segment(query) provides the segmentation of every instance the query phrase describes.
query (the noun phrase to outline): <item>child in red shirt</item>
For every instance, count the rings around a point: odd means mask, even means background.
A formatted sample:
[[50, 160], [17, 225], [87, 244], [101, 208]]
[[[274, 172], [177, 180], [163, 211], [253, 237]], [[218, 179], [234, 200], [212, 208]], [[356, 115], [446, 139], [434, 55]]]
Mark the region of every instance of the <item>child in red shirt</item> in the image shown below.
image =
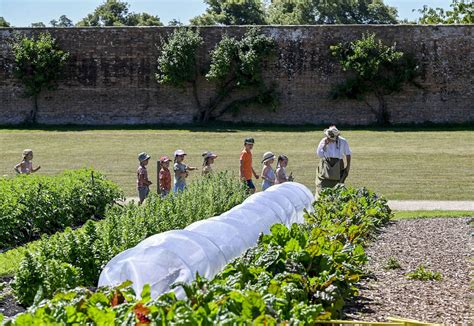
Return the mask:
[[160, 164], [161, 168], [159, 174], [159, 186], [161, 194], [162, 197], [166, 196], [171, 190], [171, 175], [169, 169], [169, 164], [170, 160], [168, 156], [164, 156], [160, 158]]

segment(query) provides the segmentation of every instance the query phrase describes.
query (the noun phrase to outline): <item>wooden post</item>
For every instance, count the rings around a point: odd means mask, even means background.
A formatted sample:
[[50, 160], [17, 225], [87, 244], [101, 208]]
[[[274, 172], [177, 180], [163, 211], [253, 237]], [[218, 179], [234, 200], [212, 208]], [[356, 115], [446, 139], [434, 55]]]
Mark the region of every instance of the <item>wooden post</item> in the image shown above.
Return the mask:
[[160, 195], [161, 193], [160, 184], [159, 175], [161, 168], [161, 163], [158, 159], [157, 164], [157, 179], [156, 183], [157, 187], [157, 194]]

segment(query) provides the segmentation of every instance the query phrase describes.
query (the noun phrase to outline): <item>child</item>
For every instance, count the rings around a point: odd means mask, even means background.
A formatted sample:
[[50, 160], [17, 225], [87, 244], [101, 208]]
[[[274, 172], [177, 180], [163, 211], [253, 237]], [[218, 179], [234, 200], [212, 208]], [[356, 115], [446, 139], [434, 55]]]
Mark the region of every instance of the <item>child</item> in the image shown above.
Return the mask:
[[217, 155], [211, 152], [207, 152], [209, 151], [205, 152], [202, 155], [204, 159], [203, 164], [202, 176], [208, 175], [212, 173], [212, 168], [211, 166], [214, 162], [215, 158], [217, 158]]
[[30, 149], [25, 149], [23, 152], [23, 158], [21, 162], [16, 165], [15, 164], [14, 170], [15, 170], [17, 174], [28, 174], [33, 173], [38, 171], [41, 167], [39, 165], [37, 168], [33, 168], [31, 160], [33, 159], [33, 151]]
[[246, 184], [248, 188], [248, 192], [251, 194], [255, 193], [255, 186], [252, 181], [252, 173], [258, 181], [259, 177], [256, 173], [252, 166], [252, 154], [251, 150], [253, 149], [254, 142], [254, 138], [246, 138], [244, 142], [244, 148], [241, 153], [240, 158], [240, 165], [239, 176]]
[[263, 180], [262, 185], [262, 191], [264, 191], [271, 186], [275, 184], [275, 173], [271, 165], [273, 164], [275, 159], [275, 155], [271, 152], [266, 152], [263, 156], [263, 158], [262, 162], [263, 166], [262, 174], [261, 176]]
[[160, 164], [161, 168], [159, 174], [159, 184], [160, 192], [162, 197], [166, 196], [171, 190], [171, 175], [169, 169], [169, 164], [170, 160], [168, 156], [164, 156], [160, 158]]
[[182, 163], [186, 154], [183, 150], [179, 149], [174, 152], [174, 192], [176, 193], [185, 189], [186, 185], [186, 179], [188, 176], [188, 171], [196, 170], [196, 167], [190, 167]]
[[139, 203], [138, 203], [140, 206], [147, 197], [149, 193], [149, 187], [152, 183], [148, 178], [148, 174], [147, 172], [146, 165], [148, 165], [150, 157], [147, 153], [143, 152], [138, 155], [138, 159], [140, 163], [140, 164], [137, 170], [137, 188], [139, 196]]
[[283, 183], [289, 181], [293, 181], [293, 179], [292, 175], [288, 176], [286, 174], [286, 167], [288, 163], [288, 159], [285, 155], [281, 155], [278, 157], [276, 175], [276, 180], [275, 184], [278, 184]]

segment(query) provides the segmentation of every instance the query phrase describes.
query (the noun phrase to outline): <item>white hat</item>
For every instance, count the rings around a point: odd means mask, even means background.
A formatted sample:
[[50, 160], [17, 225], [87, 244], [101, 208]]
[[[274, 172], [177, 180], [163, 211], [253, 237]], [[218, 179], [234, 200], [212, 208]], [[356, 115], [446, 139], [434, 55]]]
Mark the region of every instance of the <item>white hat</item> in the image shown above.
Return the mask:
[[332, 139], [336, 139], [336, 137], [340, 135], [340, 131], [335, 127], [337, 126], [331, 126], [327, 129], [324, 129], [324, 133], [328, 138]]
[[213, 157], [211, 158], [215, 158], [218, 156], [215, 153], [211, 152], [205, 152], [201, 155], [206, 159], [209, 158]]
[[264, 163], [269, 160], [274, 159], [275, 159], [275, 155], [271, 152], [266, 152], [265, 154], [264, 152], [262, 163]]
[[177, 157], [175, 156], [187, 155], [184, 151], [184, 150], [179, 149], [174, 152], [174, 156]]

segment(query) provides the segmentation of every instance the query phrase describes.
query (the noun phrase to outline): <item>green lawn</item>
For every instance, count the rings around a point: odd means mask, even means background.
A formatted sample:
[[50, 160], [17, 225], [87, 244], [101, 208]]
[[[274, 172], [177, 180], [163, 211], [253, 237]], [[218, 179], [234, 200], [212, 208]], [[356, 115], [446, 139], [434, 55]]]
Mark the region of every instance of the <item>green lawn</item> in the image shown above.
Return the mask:
[[406, 219], [427, 218], [446, 218], [467, 217], [474, 217], [474, 211], [450, 211], [434, 210], [430, 211], [421, 210], [417, 211], [394, 211], [394, 220]]
[[[321, 128], [301, 127], [286, 127], [210, 128], [208, 132], [202, 128], [186, 129], [144, 129], [98, 129], [68, 128], [42, 130], [0, 129], [0, 175], [14, 176], [12, 167], [19, 161], [23, 148], [33, 148], [35, 157], [32, 163], [43, 166], [39, 173], [46, 174], [55, 174], [65, 169], [72, 169], [87, 166], [102, 171], [123, 188], [128, 196], [137, 196], [135, 189], [135, 172], [138, 164], [137, 153], [147, 151], [152, 157], [149, 168], [149, 175], [154, 182], [157, 174], [155, 160], [164, 154], [171, 155], [178, 147], [188, 152], [186, 164], [201, 167], [201, 153], [205, 150], [215, 151], [219, 156], [214, 166], [216, 170], [231, 170], [237, 172], [239, 155], [244, 137], [251, 136], [255, 138], [254, 157], [254, 169], [261, 171], [260, 158], [265, 151], [286, 154], [289, 158], [288, 172], [292, 171], [296, 181], [301, 182], [313, 190], [317, 159], [314, 151], [322, 136]], [[347, 183], [354, 186], [366, 186], [391, 199], [462, 200], [474, 200], [474, 131], [472, 127], [450, 130], [429, 130], [415, 131], [410, 129], [374, 130], [342, 130], [343, 136], [347, 138], [353, 152], [353, 164]], [[200, 172], [192, 172], [192, 179]]]

